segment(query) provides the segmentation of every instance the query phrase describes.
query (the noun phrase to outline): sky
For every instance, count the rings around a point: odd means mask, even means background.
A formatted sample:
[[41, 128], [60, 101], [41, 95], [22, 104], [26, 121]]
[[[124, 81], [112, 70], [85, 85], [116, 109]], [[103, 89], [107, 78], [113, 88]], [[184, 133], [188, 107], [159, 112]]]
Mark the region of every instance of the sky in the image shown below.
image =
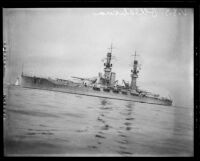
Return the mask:
[[113, 45], [113, 50], [112, 55], [116, 58], [112, 61], [113, 65], [112, 71], [116, 73], [116, 77], [121, 85], [122, 79], [130, 82], [131, 66], [133, 62], [133, 55], [136, 51], [141, 68], [137, 84], [142, 89], [150, 91], [165, 96], [170, 95], [176, 106], [188, 106], [193, 107], [193, 43], [194, 31], [193, 9], [175, 8], [102, 8], [29, 8], [11, 8], [3, 8], [3, 39], [7, 44], [7, 66], [5, 80], [11, 83], [15, 82], [16, 78], [21, 74], [23, 65], [23, 72], [28, 75], [32, 75], [55, 78], [68, 79], [72, 76], [83, 77], [91, 77], [98, 76], [98, 72], [103, 72], [103, 64], [102, 59], [105, 58], [111, 44]]

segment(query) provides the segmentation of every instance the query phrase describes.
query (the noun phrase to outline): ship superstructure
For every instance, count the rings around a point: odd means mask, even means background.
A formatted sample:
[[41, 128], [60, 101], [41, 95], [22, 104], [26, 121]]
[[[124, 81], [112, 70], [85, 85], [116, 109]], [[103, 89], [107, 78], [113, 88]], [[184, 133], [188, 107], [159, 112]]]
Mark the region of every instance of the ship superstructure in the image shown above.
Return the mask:
[[112, 62], [111, 64], [112, 56], [112, 43], [110, 49], [110, 50], [107, 54], [106, 61], [104, 63], [104, 72], [103, 76], [102, 73], [99, 73], [99, 84], [106, 86], [104, 87], [109, 87], [114, 86], [114, 85], [116, 81], [115, 82], [116, 75], [113, 71], [112, 73]]
[[136, 81], [138, 77], [139, 70], [138, 69], [138, 60], [136, 58], [137, 54], [136, 56], [136, 52], [135, 52], [133, 65], [133, 69], [131, 71], [131, 82], [130, 89], [136, 91], [137, 91], [137, 88]]

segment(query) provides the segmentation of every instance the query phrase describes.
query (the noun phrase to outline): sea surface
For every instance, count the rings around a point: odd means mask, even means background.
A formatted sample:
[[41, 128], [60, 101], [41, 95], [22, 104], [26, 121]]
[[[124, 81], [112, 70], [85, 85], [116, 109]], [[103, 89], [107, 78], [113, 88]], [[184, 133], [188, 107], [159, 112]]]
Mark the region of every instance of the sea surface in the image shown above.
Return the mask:
[[35, 89], [23, 88], [19, 86], [9, 86], [6, 90], [6, 102], [4, 120], [4, 150], [6, 156], [193, 156], [193, 107], [180, 107], [156, 105], [126, 101], [105, 99], [87, 96]]

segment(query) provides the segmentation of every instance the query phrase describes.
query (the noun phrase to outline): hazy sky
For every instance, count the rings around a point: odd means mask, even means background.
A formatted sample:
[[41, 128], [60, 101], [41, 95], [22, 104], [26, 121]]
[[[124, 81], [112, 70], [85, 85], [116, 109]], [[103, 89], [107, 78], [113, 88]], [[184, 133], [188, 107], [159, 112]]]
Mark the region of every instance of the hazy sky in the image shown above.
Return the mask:
[[99, 72], [103, 72], [103, 64], [102, 59], [105, 58], [111, 43], [114, 45], [113, 54], [116, 58], [113, 62], [113, 71], [116, 72], [116, 77], [121, 84], [122, 78], [130, 82], [130, 73], [133, 56], [135, 49], [139, 55], [138, 58], [141, 64], [141, 70], [139, 74], [138, 83], [140, 88], [149, 90], [160, 94], [168, 92], [177, 105], [189, 106], [193, 105], [193, 29], [194, 25], [192, 9], [161, 9], [109, 8], [105, 9], [101, 8], [90, 8], [92, 9], [83, 8], [67, 9], [3, 9], [3, 36], [8, 45], [8, 51], [6, 79], [13, 83], [22, 70], [22, 64], [24, 64], [24, 73], [27, 74], [48, 77], [68, 79], [71, 76], [90, 77], [97, 76]]

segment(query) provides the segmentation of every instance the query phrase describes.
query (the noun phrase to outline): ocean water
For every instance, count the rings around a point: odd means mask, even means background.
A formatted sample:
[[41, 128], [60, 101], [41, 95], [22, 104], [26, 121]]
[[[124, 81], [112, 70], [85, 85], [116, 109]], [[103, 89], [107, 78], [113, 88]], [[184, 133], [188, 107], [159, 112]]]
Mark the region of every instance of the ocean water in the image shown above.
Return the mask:
[[11, 86], [6, 89], [7, 96], [6, 100], [4, 124], [4, 150], [6, 156], [193, 156], [193, 107], [183, 107], [165, 106], [125, 101], [114, 100], [85, 96], [57, 92], [34, 89], [22, 88], [18, 86]]

